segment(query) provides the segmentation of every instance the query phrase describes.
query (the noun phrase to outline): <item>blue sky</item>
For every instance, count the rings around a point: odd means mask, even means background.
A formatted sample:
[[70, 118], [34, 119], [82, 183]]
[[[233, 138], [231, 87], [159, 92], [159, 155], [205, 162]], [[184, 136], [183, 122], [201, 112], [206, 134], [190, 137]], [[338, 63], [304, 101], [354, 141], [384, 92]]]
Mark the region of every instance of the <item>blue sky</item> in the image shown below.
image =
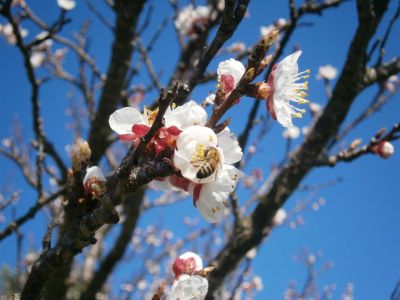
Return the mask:
[[[305, 268], [293, 258], [303, 249], [309, 249], [312, 253], [322, 249], [324, 254], [323, 261], [334, 261], [334, 267], [320, 277], [320, 286], [329, 283], [336, 283], [337, 290], [333, 298], [337, 300], [348, 282], [355, 283], [355, 299], [371, 300], [388, 299], [395, 284], [400, 278], [400, 224], [397, 217], [400, 207], [398, 191], [399, 150], [390, 159], [386, 160], [370, 155], [357, 160], [350, 164], [341, 164], [333, 168], [326, 167], [313, 170], [302, 183], [307, 184], [317, 184], [343, 177], [341, 182], [318, 191], [314, 196], [326, 198], [326, 205], [318, 211], [304, 213], [305, 225], [294, 230], [287, 227], [277, 229], [260, 249], [254, 264], [254, 271], [264, 280], [264, 289], [255, 299], [280, 299], [290, 279], [295, 279], [301, 287], [305, 277]], [[289, 54], [296, 45], [304, 51], [299, 61], [300, 69], [310, 68], [311, 72], [309, 99], [322, 105], [327, 104], [322, 82], [314, 79], [320, 65], [331, 64], [339, 69], [344, 63], [349, 43], [357, 25], [355, 2], [351, 1], [338, 8], [327, 11], [323, 17], [315, 16], [304, 17], [303, 21], [314, 25], [299, 28], [292, 37], [284, 54]], [[23, 69], [20, 54], [1, 39], [0, 44], [0, 62], [2, 74], [0, 84], [2, 107], [0, 115], [0, 138], [9, 137], [13, 119], [18, 118], [21, 122], [27, 138], [31, 138], [31, 106], [28, 100], [30, 91]], [[71, 88], [58, 80], [45, 85], [41, 96], [45, 131], [67, 161], [65, 145], [71, 142], [72, 137], [65, 125], [68, 120], [65, 114], [68, 102], [66, 95]], [[259, 39], [259, 27], [267, 25], [281, 17], [288, 18], [287, 1], [277, 0], [251, 2], [249, 9], [250, 17], [245, 19], [228, 44], [239, 41], [251, 45]], [[266, 177], [272, 163], [281, 159], [285, 144], [282, 134], [283, 128], [277, 123], [259, 147], [256, 155], [245, 170], [250, 172], [253, 168], [262, 165]], [[350, 134], [348, 141], [360, 136], [365, 142], [381, 127], [389, 127], [399, 121], [398, 114], [400, 110], [399, 97], [395, 96], [389, 104]], [[170, 208], [155, 210], [140, 220], [140, 226], [162, 222], [164, 226], [181, 233], [184, 215], [198, 216], [190, 200]], [[164, 70], [160, 80], [165, 84], [179, 54], [172, 27], [168, 26], [157, 44], [152, 56], [153, 62], [158, 70]], [[35, 193], [27, 188], [13, 164], [2, 159], [0, 165], [3, 175], [0, 179], [0, 186], [10, 184], [23, 191], [17, 210], [17, 215], [22, 214], [35, 200]], [[109, 55], [109, 43], [113, 36], [91, 15], [92, 24], [90, 34], [92, 52], [102, 70], [106, 68]], [[154, 4], [153, 23], [143, 38], [146, 43], [162, 20], [164, 12], [172, 13], [166, 1], [156, 0]], [[36, 12], [50, 22], [58, 15], [55, 1], [28, 1]], [[231, 128], [238, 135], [241, 131], [245, 113], [250, 110], [252, 100], [242, 99], [239, 108], [229, 113], [232, 117]], [[376, 88], [369, 88], [358, 97], [345, 121], [351, 121], [370, 101]], [[39, 241], [46, 227], [47, 219], [43, 214], [23, 227], [24, 232], [34, 231], [36, 238], [35, 247], [41, 247]], [[3, 261], [15, 266], [15, 237], [9, 237], [0, 244]], [[70, 14], [73, 22], [66, 27], [65, 36], [77, 28], [87, 17], [87, 10], [83, 2]], [[399, 55], [400, 47], [397, 39], [400, 34], [400, 25], [396, 23], [386, 49], [386, 59]], [[214, 82], [195, 89], [191, 97], [199, 102], [216, 86]], [[304, 192], [295, 192], [284, 206], [289, 212], [296, 203], [309, 195]], [[381, 35], [394, 12], [396, 1], [392, 1], [391, 6], [377, 35]], [[74, 53], [68, 52], [68, 69], [73, 74], [76, 70]], [[148, 74], [143, 68], [135, 83], [148, 82]], [[130, 269], [129, 265], [119, 268], [119, 277], [124, 278]], [[220, 60], [229, 56], [221, 56], [213, 61], [209, 67], [210, 71], [214, 70]], [[296, 126], [306, 126], [310, 119], [297, 120]], [[150, 104], [157, 96], [153, 92], [146, 100]], [[38, 32], [29, 27], [31, 38]], [[243, 192], [241, 196], [246, 197], [249, 193]], [[10, 211], [5, 215], [10, 219]]]

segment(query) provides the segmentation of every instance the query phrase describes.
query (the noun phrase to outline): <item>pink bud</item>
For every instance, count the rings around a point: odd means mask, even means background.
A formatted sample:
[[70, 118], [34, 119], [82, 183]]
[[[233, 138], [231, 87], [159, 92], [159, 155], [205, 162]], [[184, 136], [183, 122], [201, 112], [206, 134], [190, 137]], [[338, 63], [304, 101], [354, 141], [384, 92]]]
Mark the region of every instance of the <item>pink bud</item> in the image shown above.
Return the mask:
[[179, 258], [176, 258], [173, 264], [173, 271], [175, 275], [175, 278], [179, 278], [179, 276], [183, 274], [192, 275], [197, 271], [201, 271], [203, 267], [202, 263], [202, 259], [196, 254], [192, 252], [187, 252], [177, 257]]
[[382, 158], [386, 159], [393, 155], [394, 151], [395, 151], [394, 147], [390, 142], [386, 141], [381, 141], [377, 146], [373, 147], [372, 151], [378, 155]]

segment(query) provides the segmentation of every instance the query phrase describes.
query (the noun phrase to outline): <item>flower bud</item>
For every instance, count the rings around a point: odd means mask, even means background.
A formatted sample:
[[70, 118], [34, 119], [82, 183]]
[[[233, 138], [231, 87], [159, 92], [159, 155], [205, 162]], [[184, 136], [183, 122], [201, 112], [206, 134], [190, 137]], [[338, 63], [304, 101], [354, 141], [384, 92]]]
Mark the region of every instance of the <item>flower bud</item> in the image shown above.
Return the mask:
[[197, 271], [199, 271], [203, 269], [203, 265], [202, 260], [198, 255], [192, 252], [186, 252], [177, 258], [176, 258], [173, 264], [173, 271], [175, 275], [175, 278], [180, 278], [178, 277], [184, 274], [191, 275], [192, 275]]
[[263, 99], [268, 99], [272, 92], [272, 88], [271, 88], [270, 84], [264, 82], [261, 82], [257, 83], [257, 96]]
[[91, 155], [91, 150], [87, 141], [81, 141], [78, 143], [79, 151], [81, 156], [81, 160], [84, 161], [88, 161], [90, 159]]
[[268, 35], [263, 38], [261, 42], [261, 45], [265, 48], [269, 47], [277, 38], [279, 34], [279, 31], [277, 30], [272, 30], [272, 31], [268, 33]]
[[372, 148], [372, 151], [378, 155], [382, 158], [386, 159], [393, 155], [395, 150], [393, 145], [390, 142], [386, 141], [381, 141], [380, 143]]
[[106, 184], [106, 179], [102, 171], [99, 167], [95, 166], [88, 168], [87, 169], [86, 174], [83, 180], [83, 183], [85, 191], [94, 198], [96, 199], [100, 199], [103, 194], [107, 191]]

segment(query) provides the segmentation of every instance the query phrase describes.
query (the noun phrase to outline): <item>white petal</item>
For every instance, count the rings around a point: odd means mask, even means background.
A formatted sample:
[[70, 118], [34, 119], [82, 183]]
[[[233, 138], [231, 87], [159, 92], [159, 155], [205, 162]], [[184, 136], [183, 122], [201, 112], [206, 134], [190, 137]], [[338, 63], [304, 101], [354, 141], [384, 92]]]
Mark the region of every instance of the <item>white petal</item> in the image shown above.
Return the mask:
[[220, 221], [224, 218], [225, 214], [225, 209], [229, 195], [235, 188], [238, 180], [241, 176], [242, 172], [232, 166], [228, 165], [224, 165], [222, 169], [217, 174], [216, 180], [209, 183], [203, 184], [200, 193], [199, 198], [196, 202], [196, 206], [202, 215], [207, 221], [211, 223], [215, 223]]
[[57, 3], [59, 7], [65, 10], [69, 10], [73, 9], [76, 5], [75, 1], [73, 0], [57, 0]]
[[207, 294], [208, 288], [208, 282], [206, 278], [197, 275], [193, 276], [187, 275], [181, 275], [178, 280], [175, 281], [171, 287], [170, 291], [167, 296], [167, 300], [203, 300]]
[[292, 127], [293, 125], [292, 120], [292, 116], [288, 106], [279, 107], [279, 108], [275, 106], [275, 104], [280, 102], [280, 100], [276, 101], [275, 102], [275, 97], [274, 100], [274, 108], [277, 120], [281, 125], [287, 128]]
[[132, 133], [132, 126], [135, 124], [144, 124], [145, 120], [144, 116], [136, 109], [132, 107], [125, 107], [115, 111], [115, 112], [110, 115], [109, 120], [109, 124], [112, 130], [119, 134], [127, 134]]
[[177, 151], [175, 151], [173, 160], [175, 167], [179, 169], [181, 172], [182, 176], [190, 180], [196, 180], [196, 176], [198, 169], [198, 168], [193, 167], [189, 160], [184, 157]]
[[235, 137], [231, 134], [230, 130], [226, 127], [224, 130], [217, 135], [218, 142], [218, 146], [222, 148], [225, 161], [226, 164], [232, 164], [237, 162], [241, 160], [243, 156], [243, 153], [239, 144]]
[[[211, 174], [209, 177], [198, 179], [196, 175], [200, 167], [199, 165], [192, 163], [197, 151], [199, 151], [199, 147], [204, 149], [211, 146], [216, 148], [217, 142], [217, 137], [213, 131], [209, 128], [201, 126], [190, 126], [183, 131], [179, 136], [176, 142], [177, 148], [174, 155], [174, 166], [181, 170], [182, 176], [196, 183], [203, 183], [212, 181], [215, 177], [215, 173]], [[220, 151], [220, 163], [222, 164], [224, 160], [222, 151]]]
[[215, 147], [217, 144], [217, 138], [213, 130], [209, 128], [201, 126], [190, 126], [183, 131], [179, 136], [177, 140], [177, 145], [178, 151], [182, 151], [186, 146], [190, 142], [196, 141], [197, 145], [200, 144], [204, 145], [204, 147], [213, 146]]
[[173, 186], [172, 185], [168, 179], [168, 178], [163, 179], [165, 180], [154, 180], [150, 183], [150, 187], [155, 190], [160, 191], [165, 191], [167, 192], [173, 190]]
[[234, 86], [235, 88], [237, 84], [245, 72], [245, 68], [244, 66], [241, 62], [231, 58], [231, 59], [220, 62], [217, 69], [218, 79], [219, 81], [221, 76], [222, 75], [229, 75], [233, 77], [235, 82]]
[[187, 127], [195, 125], [199, 125], [204, 126], [207, 120], [207, 114], [203, 107], [197, 104], [195, 101], [191, 100], [183, 105], [171, 110], [172, 109], [168, 109], [164, 117], [166, 126], [175, 126], [182, 130], [186, 129]]
[[96, 178], [100, 181], [106, 182], [106, 179], [101, 169], [97, 166], [93, 166], [88, 168], [87, 167], [86, 174], [83, 180], [83, 184], [85, 185], [87, 181], [91, 178]]
[[195, 271], [199, 271], [203, 269], [203, 264], [202, 260], [200, 256], [193, 252], [188, 251], [179, 256], [179, 258], [185, 260], [191, 258], [193, 258], [194, 259], [196, 264]]
[[298, 73], [298, 66], [297, 61], [302, 52], [300, 49], [292, 54], [284, 58], [278, 65], [275, 72], [274, 77], [274, 85], [275, 89], [281, 88], [282, 86], [286, 84], [288, 80], [296, 74]]

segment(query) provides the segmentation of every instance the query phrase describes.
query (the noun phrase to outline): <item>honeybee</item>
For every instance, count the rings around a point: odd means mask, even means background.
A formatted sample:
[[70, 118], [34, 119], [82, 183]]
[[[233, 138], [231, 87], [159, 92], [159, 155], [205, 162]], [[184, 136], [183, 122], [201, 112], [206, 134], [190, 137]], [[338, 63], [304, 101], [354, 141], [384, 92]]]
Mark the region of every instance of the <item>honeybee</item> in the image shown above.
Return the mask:
[[217, 171], [218, 167], [221, 165], [220, 154], [217, 148], [213, 147], [214, 146], [210, 146], [203, 149], [203, 156], [204, 158], [198, 160], [193, 163], [194, 166], [199, 167], [198, 172], [197, 170], [196, 177], [199, 179], [207, 178]]

